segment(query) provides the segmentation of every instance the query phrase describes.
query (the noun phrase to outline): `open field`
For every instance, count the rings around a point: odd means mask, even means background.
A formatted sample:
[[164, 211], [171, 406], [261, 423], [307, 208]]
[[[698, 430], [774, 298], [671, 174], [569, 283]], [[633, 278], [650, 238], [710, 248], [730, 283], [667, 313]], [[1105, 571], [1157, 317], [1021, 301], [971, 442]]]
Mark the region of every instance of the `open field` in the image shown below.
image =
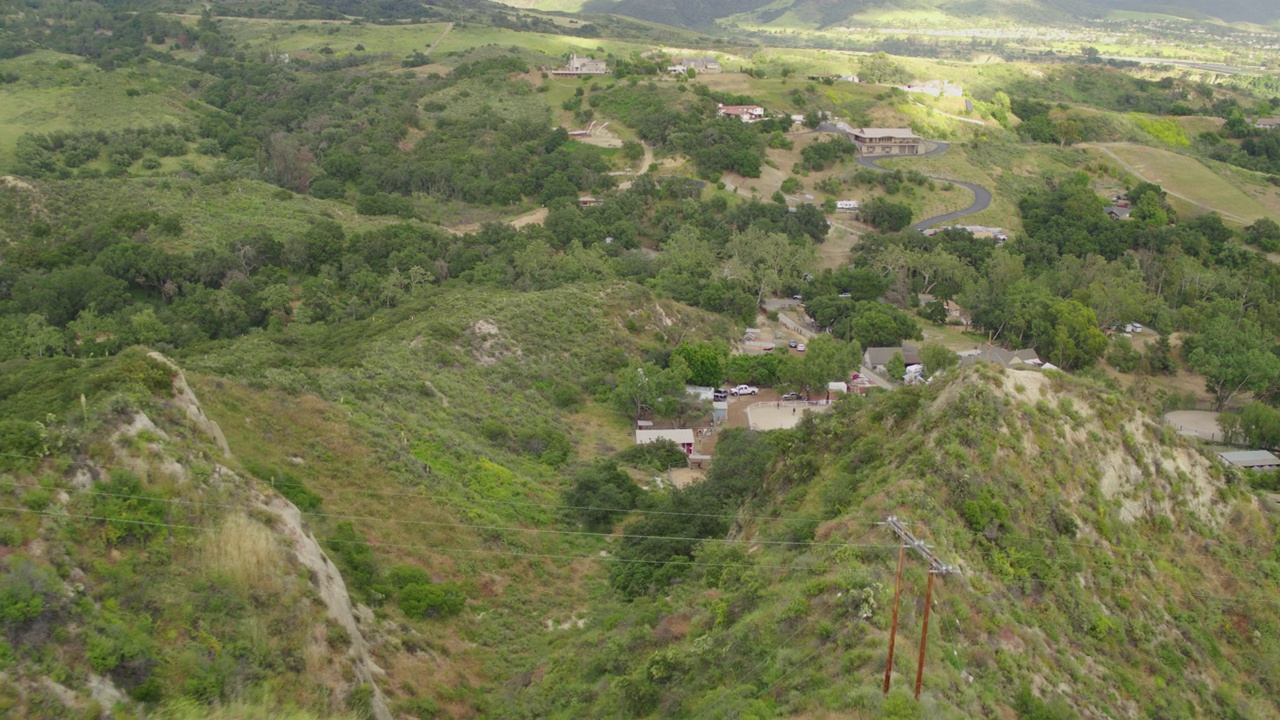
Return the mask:
[[1216, 211], [1226, 220], [1245, 225], [1270, 214], [1265, 207], [1197, 160], [1161, 149], [1125, 143], [1100, 143], [1087, 145], [1100, 153], [1115, 159], [1141, 179], [1159, 184], [1171, 194], [1197, 207], [1200, 212]]
[[308, 21], [276, 20], [256, 18], [223, 18], [219, 21], [233, 35], [251, 47], [287, 53], [318, 52], [327, 46], [337, 55], [355, 52], [390, 53], [398, 57], [407, 55], [416, 50], [426, 52], [427, 48], [440, 37], [448, 23], [427, 23], [407, 25], [358, 25], [342, 21]]
[[[104, 130], [180, 123], [193, 115], [187, 105], [192, 99], [179, 89], [189, 80], [200, 78], [201, 74], [191, 70], [154, 63], [107, 72], [74, 56], [47, 51], [40, 51], [0, 62], [0, 72], [19, 75], [19, 82], [0, 85], [0, 170], [12, 167], [17, 139], [25, 132], [46, 132], [60, 130]], [[128, 90], [138, 91], [136, 96], [128, 96]]]
[[357, 215], [351, 205], [291, 193], [262, 182], [237, 180], [209, 185], [183, 178], [133, 178], [116, 181], [128, 185], [127, 190], [114, 192], [95, 181], [53, 181], [38, 184], [43, 203], [56, 214], [69, 213], [91, 217], [108, 218], [123, 212], [147, 210], [180, 216], [184, 230], [178, 238], [164, 241], [172, 248], [189, 251], [219, 243], [258, 231], [265, 231], [280, 239], [307, 229], [311, 220], [328, 217], [343, 223], [350, 230], [360, 231], [405, 221], [389, 216], [374, 217]]

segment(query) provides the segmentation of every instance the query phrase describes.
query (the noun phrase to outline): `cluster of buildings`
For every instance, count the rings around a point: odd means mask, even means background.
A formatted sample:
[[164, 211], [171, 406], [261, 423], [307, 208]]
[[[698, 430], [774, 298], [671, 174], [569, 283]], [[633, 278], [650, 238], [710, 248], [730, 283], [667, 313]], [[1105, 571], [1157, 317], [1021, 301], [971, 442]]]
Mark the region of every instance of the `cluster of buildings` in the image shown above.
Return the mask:
[[723, 71], [721, 65], [713, 58], [696, 58], [684, 57], [686, 58], [675, 58], [675, 64], [668, 66], [668, 72], [674, 74], [687, 74], [687, 72], [692, 70], [697, 74], [717, 74]]
[[[986, 362], [1008, 368], [1029, 368], [1056, 369], [1056, 366], [1041, 360], [1034, 349], [1009, 350], [992, 344], [986, 344], [971, 350], [958, 351], [961, 365], [967, 365], [979, 362]], [[864, 352], [862, 365], [880, 373], [886, 373], [888, 364], [896, 354], [901, 354], [905, 367], [919, 366], [922, 362], [918, 347], [903, 345], [896, 347], [869, 347]]]
[[560, 76], [604, 75], [609, 72], [607, 64], [604, 60], [598, 60], [587, 57], [581, 57], [573, 54], [565, 67], [549, 71], [552, 76]]

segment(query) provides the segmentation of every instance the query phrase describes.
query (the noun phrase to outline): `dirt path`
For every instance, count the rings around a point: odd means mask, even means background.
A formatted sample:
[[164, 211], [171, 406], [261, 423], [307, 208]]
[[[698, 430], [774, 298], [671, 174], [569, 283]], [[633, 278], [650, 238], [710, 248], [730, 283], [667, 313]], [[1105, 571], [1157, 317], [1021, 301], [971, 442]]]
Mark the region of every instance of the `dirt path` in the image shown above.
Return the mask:
[[[518, 228], [531, 224], [543, 224], [548, 214], [548, 208], [542, 207], [506, 221], [511, 226]], [[447, 231], [456, 235], [468, 234], [478, 232], [481, 227], [481, 223], [468, 223], [449, 227], [442, 227]]]
[[542, 224], [545, 220], [548, 214], [548, 208], [542, 207], [508, 221], [511, 226], [518, 228], [531, 224]]
[[454, 26], [454, 22], [447, 22], [443, 31], [439, 37], [429, 45], [425, 53], [429, 55], [433, 52], [440, 42], [442, 42]]
[[[1108, 143], [1080, 143], [1076, 147], [1094, 148], [1102, 152], [1115, 161], [1124, 169], [1142, 181], [1155, 183], [1156, 181], [1149, 179], [1134, 167], [1111, 150]], [[1165, 187], [1164, 189], [1166, 193], [1210, 212], [1215, 212], [1223, 217], [1246, 225], [1250, 224], [1252, 220], [1210, 206], [1173, 191]]]

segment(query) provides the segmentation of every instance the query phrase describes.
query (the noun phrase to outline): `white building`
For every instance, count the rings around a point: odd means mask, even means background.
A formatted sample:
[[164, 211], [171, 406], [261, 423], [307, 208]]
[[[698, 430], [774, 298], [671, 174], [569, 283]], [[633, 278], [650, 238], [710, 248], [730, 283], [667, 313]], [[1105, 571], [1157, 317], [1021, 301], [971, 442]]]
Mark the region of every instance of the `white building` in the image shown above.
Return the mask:
[[695, 435], [693, 429], [636, 429], [635, 434], [635, 444], [640, 445], [666, 440], [674, 442], [687, 454], [692, 453], [694, 444]]

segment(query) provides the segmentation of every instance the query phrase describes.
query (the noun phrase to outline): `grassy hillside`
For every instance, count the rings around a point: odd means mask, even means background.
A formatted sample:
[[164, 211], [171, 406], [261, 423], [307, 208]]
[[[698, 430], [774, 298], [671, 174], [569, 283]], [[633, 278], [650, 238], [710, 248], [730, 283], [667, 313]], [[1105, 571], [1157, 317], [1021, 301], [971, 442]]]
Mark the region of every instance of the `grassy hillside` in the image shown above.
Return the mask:
[[1270, 215], [1267, 209], [1236, 187], [1227, 179], [1193, 158], [1157, 148], [1121, 143], [1100, 145], [1095, 149], [1103, 155], [1115, 159], [1139, 179], [1160, 184], [1177, 197], [1189, 203], [1194, 214], [1212, 211], [1235, 223], [1246, 224]]
[[[5, 555], [0, 597], [7, 607], [41, 593], [35, 611], [4, 615], [5, 663], [13, 671], [0, 696], [24, 717], [62, 717], [68, 708], [90, 707], [90, 673], [106, 674], [121, 692], [118, 702], [194, 699], [204, 705], [260, 694], [265, 708], [299, 707], [325, 715], [360, 710], [371, 700], [343, 643], [369, 649], [390, 708], [404, 717], [489, 715], [494, 685], [515, 676], [547, 630], [580, 615], [604, 585], [594, 566], [595, 541], [563, 527], [557, 505], [564, 477], [583, 459], [614, 454], [629, 438], [622, 420], [592, 402], [614, 367], [656, 343], [730, 334], [723, 320], [658, 300], [640, 287], [617, 284], [526, 294], [466, 288], [434, 291], [363, 324], [295, 326], [184, 354], [195, 396], [169, 390], [169, 370], [132, 349], [109, 361], [46, 360], [6, 364], [3, 383], [5, 448], [12, 452], [23, 418], [46, 417], [46, 440], [61, 447], [58, 462], [4, 456]], [[277, 491], [294, 502], [341, 572], [356, 604], [359, 639], [339, 626], [310, 595], [330, 593], [328, 584], [292, 558], [288, 524], [276, 516]], [[447, 611], [414, 611], [404, 578], [446, 589], [466, 605]], [[231, 453], [226, 457], [187, 415], [191, 396], [224, 433]], [[93, 611], [54, 592], [67, 577], [103, 607]], [[45, 676], [76, 691], [33, 695]], [[50, 638], [49, 623], [73, 620], [84, 628]]]
[[188, 81], [200, 81], [202, 74], [188, 69], [154, 63], [108, 72], [75, 57], [45, 50], [0, 61], [0, 73], [17, 75], [18, 81], [0, 85], [0, 167], [7, 168], [12, 165], [14, 148], [18, 137], [25, 132], [112, 130], [129, 127], [177, 124], [196, 116], [190, 105], [194, 96]]
[[[529, 685], [511, 692], [508, 716], [624, 715], [646, 717], [1084, 717], [1123, 713], [1209, 717], [1275, 717], [1277, 643], [1263, 629], [1278, 622], [1276, 524], [1250, 493], [1141, 412], [1116, 389], [1051, 373], [968, 370], [926, 388], [839, 402], [833, 414], [806, 420], [798, 430], [766, 439], [773, 457], [725, 542], [707, 541], [685, 569], [686, 581], [592, 613], [583, 631], [549, 638], [547, 656], [528, 666]], [[923, 692], [918, 705], [909, 700], [922, 621], [926, 568], [916, 553], [908, 553], [891, 695], [881, 696], [894, 582], [894, 535], [876, 524], [890, 514], [901, 517], [960, 573], [939, 580], [934, 591]]]

